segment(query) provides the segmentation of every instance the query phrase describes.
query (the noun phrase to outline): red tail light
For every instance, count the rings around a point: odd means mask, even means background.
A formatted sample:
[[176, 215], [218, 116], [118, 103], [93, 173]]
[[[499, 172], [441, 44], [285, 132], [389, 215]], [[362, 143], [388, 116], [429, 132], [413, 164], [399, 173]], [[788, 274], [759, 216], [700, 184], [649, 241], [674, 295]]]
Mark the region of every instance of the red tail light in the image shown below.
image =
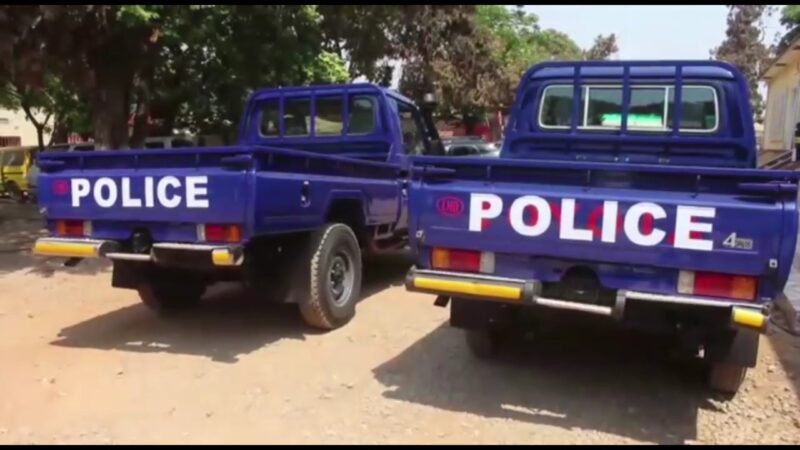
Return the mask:
[[681, 271], [679, 276], [678, 289], [680, 293], [714, 297], [718, 297], [750, 301], [754, 300], [756, 296], [757, 286], [757, 282], [756, 278], [751, 276], [727, 274], [708, 272], [703, 272]]
[[198, 225], [198, 238], [200, 241], [215, 242], [228, 242], [235, 243], [241, 241], [241, 229], [239, 225], [206, 224]]
[[56, 236], [77, 237], [91, 236], [91, 221], [71, 220], [57, 220], [55, 224], [55, 232]]
[[494, 254], [490, 252], [482, 252], [466, 250], [439, 248], [432, 249], [431, 261], [433, 269], [460, 271], [490, 273], [494, 273]]

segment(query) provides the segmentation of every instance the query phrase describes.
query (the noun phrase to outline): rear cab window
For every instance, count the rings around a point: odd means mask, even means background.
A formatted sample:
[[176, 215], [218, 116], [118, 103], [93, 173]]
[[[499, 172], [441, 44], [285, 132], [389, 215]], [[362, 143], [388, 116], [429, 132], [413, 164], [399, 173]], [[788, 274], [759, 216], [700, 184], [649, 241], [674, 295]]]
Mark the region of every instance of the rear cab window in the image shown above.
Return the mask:
[[378, 103], [376, 95], [366, 94], [327, 94], [321, 93], [313, 97], [303, 96], [267, 99], [258, 103], [258, 133], [261, 138], [327, 137], [369, 135], [376, 132]]
[[[632, 85], [628, 110], [628, 130], [639, 132], [665, 132], [672, 130], [675, 90], [673, 85]], [[577, 125], [579, 130], [615, 130], [620, 128], [623, 105], [623, 92], [621, 86], [609, 85], [587, 85], [581, 87]], [[719, 103], [715, 87], [708, 85], [684, 85], [682, 89], [680, 132], [713, 133], [719, 128]], [[570, 129], [572, 117], [574, 89], [572, 85], [549, 85], [544, 89], [537, 118], [539, 128], [546, 130]]]

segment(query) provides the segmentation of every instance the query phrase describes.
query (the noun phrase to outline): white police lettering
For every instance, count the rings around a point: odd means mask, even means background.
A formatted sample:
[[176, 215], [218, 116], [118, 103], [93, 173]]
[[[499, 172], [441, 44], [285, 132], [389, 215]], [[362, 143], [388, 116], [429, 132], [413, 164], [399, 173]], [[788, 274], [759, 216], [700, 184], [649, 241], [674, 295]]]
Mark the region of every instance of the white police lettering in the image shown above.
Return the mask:
[[646, 214], [652, 215], [653, 220], [662, 219], [666, 217], [666, 212], [662, 207], [656, 204], [647, 202], [635, 204], [629, 208], [625, 216], [624, 223], [624, 227], [625, 233], [632, 242], [641, 246], [657, 246], [665, 237], [667, 233], [654, 227], [647, 235], [640, 230], [640, 219]]
[[[515, 200], [510, 209], [510, 222], [515, 231], [521, 235], [533, 237], [538, 236], [544, 233], [550, 225], [552, 218], [551, 210], [548, 203], [543, 198], [536, 196], [524, 196]], [[530, 225], [525, 223], [524, 218], [524, 210], [530, 207], [535, 208], [536, 214], [535, 223]]]
[[167, 194], [167, 188], [169, 187], [180, 188], [180, 182], [175, 176], [167, 176], [158, 181], [157, 188], [157, 197], [160, 204], [167, 208], [175, 208], [181, 203], [181, 196], [177, 195], [169, 196]]
[[707, 233], [711, 233], [713, 226], [711, 223], [703, 223], [694, 221], [694, 217], [713, 219], [715, 216], [715, 208], [690, 206], [678, 206], [676, 214], [675, 237], [675, 246], [679, 248], [710, 251], [713, 250], [713, 241], [709, 239], [695, 238], [692, 237], [692, 232]]
[[207, 189], [205, 185], [206, 181], [206, 177], [202, 176], [190, 176], [186, 178], [186, 200], [188, 208], [208, 208], [209, 204], [207, 198], [198, 198], [201, 196], [207, 196]]
[[[602, 234], [601, 238], [603, 242], [610, 243], [616, 242], [616, 220], [604, 220], [602, 224]], [[618, 202], [614, 201], [605, 201], [603, 207], [603, 217], [617, 217], [618, 211]]]
[[91, 191], [91, 185], [88, 179], [78, 178], [72, 178], [71, 181], [71, 187], [70, 191], [72, 194], [72, 199], [71, 197], [73, 207], [80, 207], [80, 199], [84, 197], [88, 196]]
[[106, 208], [113, 206], [117, 199], [118, 195], [117, 190], [117, 186], [111, 178], [102, 177], [97, 180], [94, 186], [93, 193], [94, 199], [97, 205]]
[[122, 178], [122, 206], [126, 208], [137, 208], [141, 207], [142, 203], [141, 199], [131, 197], [131, 193], [130, 178]]
[[91, 195], [96, 205], [102, 208], [122, 207], [127, 208], [152, 208], [157, 207], [176, 208], [182, 205], [188, 208], [204, 209], [209, 208], [208, 190], [208, 180], [206, 176], [192, 176], [184, 177], [183, 181], [176, 176], [167, 176], [157, 179], [149, 176], [140, 179], [125, 177], [118, 179], [107, 177], [101, 177], [94, 180], [83, 178], [74, 178], [70, 180], [71, 203], [73, 207], [79, 207], [84, 203], [83, 199]]
[[483, 230], [483, 219], [495, 219], [502, 213], [502, 200], [499, 196], [492, 194], [471, 194], [470, 207], [469, 230], [479, 232]]
[[561, 217], [559, 235], [561, 239], [583, 241], [592, 241], [593, 237], [592, 231], [588, 229], [579, 229], [575, 227], [575, 199], [563, 199], [561, 209]]
[[[637, 246], [650, 247], [666, 243], [677, 248], [706, 251], [712, 251], [714, 246], [711, 237], [716, 208], [678, 205], [673, 210], [674, 217], [670, 218], [667, 210], [660, 205], [650, 202], [641, 202], [621, 207], [617, 201], [603, 201], [601, 223], [597, 225], [584, 223], [577, 219], [581, 204], [573, 198], [560, 199], [560, 213], [555, 216], [559, 224], [553, 225], [555, 211], [551, 211], [551, 204], [540, 196], [526, 195], [516, 198], [508, 209], [508, 221], [514, 232], [527, 237], [541, 236], [553, 229], [560, 239], [591, 242], [596, 241], [614, 243], [619, 241], [618, 233], [624, 234], [627, 241]], [[504, 199], [495, 194], [473, 193], [470, 198], [469, 231], [483, 232], [490, 222], [500, 217], [504, 210]], [[674, 235], [668, 235], [670, 221], [674, 228]], [[621, 229], [618, 229], [618, 217], [621, 213]], [[595, 213], [586, 210], [582, 217]], [[699, 219], [712, 219], [703, 223]], [[583, 207], [595, 208], [594, 204]]]

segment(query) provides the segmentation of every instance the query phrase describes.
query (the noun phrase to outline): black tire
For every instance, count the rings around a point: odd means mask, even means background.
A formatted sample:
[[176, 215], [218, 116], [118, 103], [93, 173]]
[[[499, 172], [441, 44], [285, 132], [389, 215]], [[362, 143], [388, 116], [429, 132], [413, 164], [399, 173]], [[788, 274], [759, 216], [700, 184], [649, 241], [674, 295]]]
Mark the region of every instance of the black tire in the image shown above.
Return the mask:
[[737, 365], [728, 363], [715, 363], [711, 365], [708, 382], [710, 388], [720, 393], [725, 394], [731, 397], [737, 393], [745, 378], [747, 370], [747, 367]]
[[362, 262], [360, 248], [356, 237], [351, 228], [344, 224], [337, 223], [328, 225], [310, 234], [303, 251], [299, 252], [295, 261], [291, 296], [297, 303], [304, 321], [312, 327], [327, 330], [336, 329], [346, 324], [354, 317], [356, 304], [360, 296], [362, 277]]
[[178, 310], [182, 310], [198, 304], [206, 289], [206, 285], [202, 280], [178, 273], [154, 270], [145, 276], [143, 281], [138, 284], [137, 291], [143, 304], [152, 310], [160, 314], [167, 314]]
[[489, 329], [469, 329], [465, 331], [465, 340], [470, 351], [477, 359], [492, 359], [499, 355], [502, 345], [502, 340], [499, 333]]

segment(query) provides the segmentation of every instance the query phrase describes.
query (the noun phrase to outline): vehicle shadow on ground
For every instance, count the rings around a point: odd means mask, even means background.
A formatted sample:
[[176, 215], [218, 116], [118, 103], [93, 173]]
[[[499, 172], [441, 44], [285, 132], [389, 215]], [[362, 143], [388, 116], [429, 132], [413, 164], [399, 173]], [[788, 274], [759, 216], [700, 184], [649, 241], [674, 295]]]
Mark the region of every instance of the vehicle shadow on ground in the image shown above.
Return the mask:
[[[668, 353], [666, 342], [593, 323], [582, 323], [548, 331], [531, 342], [517, 345], [497, 360], [481, 361], [473, 357], [466, 348], [462, 332], [445, 323], [403, 352], [374, 370], [377, 380], [389, 388], [383, 395], [387, 398], [491, 418], [507, 419], [559, 427], [566, 429], [594, 430], [633, 439], [658, 443], [682, 443], [696, 438], [698, 408], [718, 409], [709, 401], [716, 396], [704, 386], [704, 370], [699, 361], [679, 361], [660, 356]], [[579, 335], [568, 335], [568, 330], [580, 330]]]
[[[200, 307], [181, 312], [170, 317], [160, 317], [139, 303], [98, 316], [61, 330], [56, 341], [50, 344], [64, 347], [141, 352], [162, 352], [186, 355], [205, 356], [217, 362], [236, 363], [240, 357], [283, 339], [304, 339], [308, 335], [325, 334], [304, 324], [296, 306], [253, 301], [245, 295], [241, 285], [233, 282], [212, 286]], [[365, 269], [362, 293], [362, 301], [376, 293], [401, 281], [408, 269], [403, 259], [392, 259], [374, 263]]]

